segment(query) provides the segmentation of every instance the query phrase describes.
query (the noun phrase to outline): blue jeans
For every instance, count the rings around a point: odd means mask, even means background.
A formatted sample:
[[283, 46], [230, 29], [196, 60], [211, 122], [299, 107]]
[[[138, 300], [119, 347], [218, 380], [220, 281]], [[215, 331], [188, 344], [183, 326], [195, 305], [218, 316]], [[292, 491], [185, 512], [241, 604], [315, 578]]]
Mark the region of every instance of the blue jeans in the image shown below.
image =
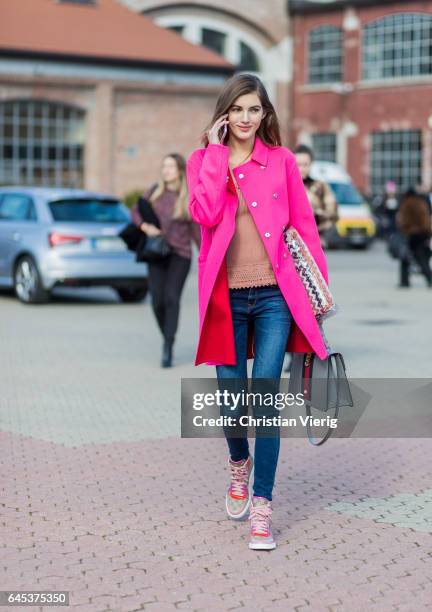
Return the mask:
[[[292, 318], [290, 311], [278, 285], [265, 286], [236, 289], [229, 289], [230, 302], [234, 331], [236, 355], [237, 361], [236, 365], [218, 365], [216, 369], [219, 390], [227, 389], [231, 392], [248, 392], [247, 365], [247, 348], [248, 326], [253, 324], [255, 353], [252, 371], [252, 392], [269, 393], [278, 393], [279, 385]], [[280, 446], [280, 432], [278, 426], [271, 428], [265, 427], [266, 433], [256, 428], [255, 454], [254, 458], [255, 474], [253, 494], [271, 500]], [[239, 461], [249, 456], [249, 446], [245, 428], [242, 436], [229, 436], [227, 429], [224, 429], [232, 461]], [[225, 410], [225, 414], [229, 414], [237, 418], [248, 411], [247, 405], [241, 410]], [[265, 408], [265, 414], [269, 416], [280, 414], [277, 410]]]

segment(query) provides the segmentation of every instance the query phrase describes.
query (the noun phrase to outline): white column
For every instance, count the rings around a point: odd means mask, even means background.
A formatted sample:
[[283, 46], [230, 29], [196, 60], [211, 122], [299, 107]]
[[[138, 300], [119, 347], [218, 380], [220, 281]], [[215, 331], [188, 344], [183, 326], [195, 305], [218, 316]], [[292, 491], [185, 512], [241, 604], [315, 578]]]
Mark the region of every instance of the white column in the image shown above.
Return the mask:
[[188, 22], [184, 27], [183, 34], [183, 38], [194, 44], [201, 44], [201, 29], [198, 24], [199, 23], [193, 22]]
[[228, 61], [235, 65], [239, 64], [240, 58], [240, 47], [238, 38], [232, 34], [228, 33], [226, 38], [225, 51], [225, 56]]
[[350, 121], [346, 121], [342, 126], [340, 130], [338, 131], [336, 139], [337, 145], [337, 151], [336, 158], [338, 163], [347, 169], [348, 165], [348, 139], [357, 135], [358, 133], [358, 126], [354, 123]]

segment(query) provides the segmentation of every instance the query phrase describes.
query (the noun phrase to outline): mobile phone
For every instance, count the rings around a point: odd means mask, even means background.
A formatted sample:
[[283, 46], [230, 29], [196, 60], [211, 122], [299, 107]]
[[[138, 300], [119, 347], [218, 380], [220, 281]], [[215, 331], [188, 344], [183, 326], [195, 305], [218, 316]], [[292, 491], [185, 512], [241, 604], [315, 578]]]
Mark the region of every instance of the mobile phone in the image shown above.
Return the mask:
[[220, 136], [220, 129], [219, 132], [220, 143], [223, 143], [227, 132], [228, 126], [226, 123], [221, 129], [222, 131], [222, 136]]

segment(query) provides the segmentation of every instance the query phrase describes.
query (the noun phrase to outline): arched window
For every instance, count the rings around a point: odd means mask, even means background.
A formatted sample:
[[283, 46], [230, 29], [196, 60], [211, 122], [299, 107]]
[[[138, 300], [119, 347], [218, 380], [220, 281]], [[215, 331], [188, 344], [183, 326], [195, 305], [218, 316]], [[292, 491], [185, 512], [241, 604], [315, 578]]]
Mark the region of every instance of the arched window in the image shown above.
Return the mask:
[[82, 110], [64, 104], [41, 101], [14, 100], [0, 103], [0, 184], [33, 185], [64, 187], [81, 187], [83, 183], [84, 124], [84, 114]]
[[242, 41], [240, 41], [240, 59], [239, 63], [237, 67], [240, 70], [246, 71], [259, 72], [260, 70], [259, 62], [256, 54], [252, 48], [248, 45]]
[[184, 27], [183, 25], [172, 25], [174, 26], [170, 26], [167, 28], [175, 32], [180, 35], [184, 34], [183, 33]]
[[363, 45], [362, 49], [363, 63], [363, 80], [390, 78], [408, 77], [432, 74], [432, 16], [419, 13], [397, 13], [374, 21], [366, 25], [363, 30]]
[[226, 34], [217, 30], [206, 28], [202, 28], [201, 32], [202, 40], [202, 45], [212, 50], [221, 55], [225, 55]]
[[317, 83], [341, 82], [343, 76], [342, 59], [342, 30], [336, 26], [328, 25], [324, 25], [316, 28], [309, 33], [308, 74], [308, 82], [312, 84]]
[[237, 71], [261, 72], [263, 63], [262, 58], [265, 52], [259, 44], [255, 44], [253, 38], [236, 29], [221, 22], [211, 21], [207, 18], [202, 20], [197, 17], [184, 17], [180, 18], [167, 16], [156, 20], [157, 24], [176, 32], [194, 44], [200, 44], [223, 56], [236, 67]]

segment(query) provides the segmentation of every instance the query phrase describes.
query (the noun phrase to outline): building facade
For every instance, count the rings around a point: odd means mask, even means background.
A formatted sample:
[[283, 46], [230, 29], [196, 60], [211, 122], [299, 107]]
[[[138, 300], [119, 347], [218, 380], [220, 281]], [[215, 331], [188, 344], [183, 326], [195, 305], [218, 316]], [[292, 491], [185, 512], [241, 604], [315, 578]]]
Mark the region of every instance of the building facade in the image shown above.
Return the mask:
[[260, 77], [268, 91], [279, 117], [284, 144], [288, 144], [289, 126], [292, 119], [290, 112], [290, 85], [292, 81], [292, 48], [289, 30], [289, 17], [287, 9], [287, 0], [237, 0], [233, 2], [229, 0], [190, 0], [186, 2], [178, 0], [119, 0], [131, 9], [154, 20], [157, 25], [174, 30], [183, 38], [197, 45], [201, 45], [222, 55], [239, 71], [247, 71]]
[[290, 143], [302, 142], [313, 146], [318, 158], [336, 161], [345, 166], [361, 190], [369, 194], [381, 194], [387, 180], [394, 180], [401, 191], [413, 185], [423, 190], [432, 188], [432, 1], [346, 0], [324, 3], [291, 0], [290, 6], [294, 53], [294, 78], [291, 111], [294, 117], [291, 126]]
[[186, 156], [199, 145], [199, 137], [213, 109], [215, 98], [222, 84], [235, 70], [228, 61], [210, 50], [193, 45], [176, 34], [159, 27], [151, 20], [126, 8], [115, 0], [19, 0], [2, 0], [0, 10], [0, 184], [82, 187], [122, 195], [130, 190], [147, 188], [158, 177], [162, 155], [178, 151]]
[[78, 186], [124, 195], [128, 190], [144, 188], [156, 179], [163, 154], [177, 151], [187, 156], [199, 143], [200, 135], [214, 109], [215, 100], [225, 79], [239, 70], [257, 74], [266, 86], [280, 118], [283, 143], [293, 148], [300, 141], [313, 146], [319, 158], [337, 161], [346, 167], [361, 190], [369, 194], [380, 194], [387, 180], [394, 180], [401, 190], [413, 184], [430, 190], [432, 179], [432, 0], [312, 0], [236, 0], [188, 0], [19, 0], [1, 0], [0, 15], [0, 184], [48, 184]]

